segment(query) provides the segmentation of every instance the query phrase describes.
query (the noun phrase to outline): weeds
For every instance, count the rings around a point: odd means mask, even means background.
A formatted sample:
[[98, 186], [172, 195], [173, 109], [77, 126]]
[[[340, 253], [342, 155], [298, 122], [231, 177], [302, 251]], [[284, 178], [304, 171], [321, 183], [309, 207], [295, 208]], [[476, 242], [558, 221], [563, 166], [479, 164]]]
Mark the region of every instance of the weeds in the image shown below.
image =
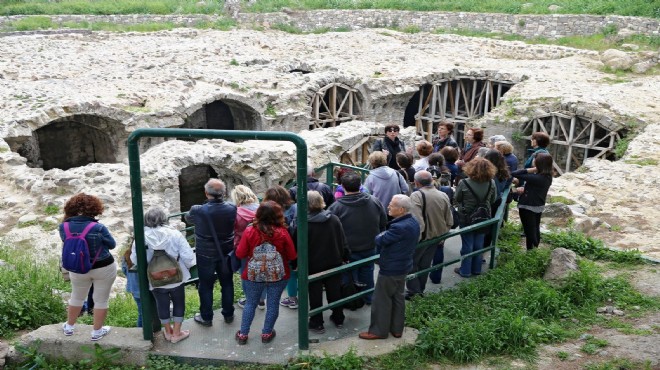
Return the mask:
[[581, 348], [581, 351], [586, 353], [592, 355], [596, 353], [602, 348], [606, 347], [609, 343], [608, 344], [607, 340], [594, 338], [589, 338], [586, 342]]
[[641, 253], [637, 250], [619, 251], [611, 250], [605, 247], [602, 241], [594, 239], [576, 231], [564, 231], [556, 233], [548, 233], [543, 235], [543, 241], [555, 247], [560, 247], [572, 250], [581, 256], [594, 260], [608, 261], [631, 264], [640, 264], [644, 263], [641, 257]]
[[550, 199], [549, 203], [561, 203], [566, 205], [570, 205], [575, 204], [575, 201], [572, 200], [562, 196], [551, 196]]
[[275, 117], [277, 114], [275, 107], [272, 104], [268, 103], [265, 111], [265, 115], [273, 117]]
[[50, 204], [45, 207], [44, 212], [47, 215], [55, 215], [59, 214], [60, 210], [59, 206], [52, 204]]

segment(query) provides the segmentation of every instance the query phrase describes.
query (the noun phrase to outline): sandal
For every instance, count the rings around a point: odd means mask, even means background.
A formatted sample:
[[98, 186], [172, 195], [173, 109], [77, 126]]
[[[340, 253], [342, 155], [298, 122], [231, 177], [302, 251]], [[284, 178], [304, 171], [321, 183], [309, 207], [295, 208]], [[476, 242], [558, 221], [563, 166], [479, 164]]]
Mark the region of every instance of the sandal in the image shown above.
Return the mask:
[[179, 334], [178, 336], [172, 335], [171, 339], [171, 343], [175, 344], [189, 337], [190, 333], [190, 331], [188, 330], [182, 330]]
[[167, 332], [167, 330], [163, 330], [163, 334], [166, 341], [171, 342], [172, 338], [173, 335]]

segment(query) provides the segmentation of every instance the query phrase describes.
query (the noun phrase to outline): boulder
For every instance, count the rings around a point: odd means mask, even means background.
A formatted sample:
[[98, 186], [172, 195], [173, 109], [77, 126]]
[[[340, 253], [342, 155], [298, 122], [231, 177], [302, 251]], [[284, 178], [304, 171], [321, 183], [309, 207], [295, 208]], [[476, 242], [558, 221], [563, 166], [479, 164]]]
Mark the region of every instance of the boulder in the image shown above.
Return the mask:
[[594, 230], [596, 230], [603, 223], [601, 219], [593, 217], [583, 216], [585, 217], [576, 217], [574, 224], [574, 229], [587, 235], [593, 235]]
[[545, 209], [543, 213], [543, 217], [552, 218], [568, 218], [572, 216], [572, 212], [571, 208], [567, 205], [562, 203], [553, 203], [549, 204], [546, 204]]
[[644, 61], [637, 63], [632, 66], [632, 71], [637, 74], [644, 74], [656, 64], [651, 61]]
[[625, 70], [631, 68], [634, 62], [634, 60], [625, 52], [620, 50], [614, 49], [607, 49], [601, 56], [601, 61], [608, 67], [615, 69], [620, 69]]
[[550, 263], [547, 268], [543, 278], [552, 284], [561, 284], [571, 273], [579, 270], [577, 263], [577, 256], [575, 252], [564, 248], [557, 248], [552, 251]]

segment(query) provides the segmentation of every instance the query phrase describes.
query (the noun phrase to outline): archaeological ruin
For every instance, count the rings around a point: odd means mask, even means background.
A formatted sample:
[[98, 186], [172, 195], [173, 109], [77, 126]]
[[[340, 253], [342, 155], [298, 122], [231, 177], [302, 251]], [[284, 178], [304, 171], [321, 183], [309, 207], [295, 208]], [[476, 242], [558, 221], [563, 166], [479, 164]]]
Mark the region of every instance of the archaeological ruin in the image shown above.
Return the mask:
[[[551, 193], [572, 199], [581, 207], [574, 217], [577, 224], [589, 222], [588, 232], [600, 232], [613, 248], [639, 248], [649, 256], [660, 256], [660, 248], [650, 243], [658, 227], [647, 219], [649, 207], [629, 190], [642, 185], [650, 198], [655, 190], [657, 159], [660, 89], [657, 50], [622, 51], [620, 57], [635, 65], [651, 65], [644, 73], [628, 72], [620, 82], [607, 73], [611, 59], [605, 52], [425, 32], [405, 33], [386, 28], [361, 29], [348, 32], [297, 34], [245, 28], [223, 31], [182, 28], [152, 33], [129, 33], [46, 31], [4, 35], [0, 44], [0, 190], [5, 194], [0, 205], [0, 231], [13, 242], [40, 240], [40, 248], [50, 249], [59, 244], [58, 234], [27, 221], [46, 217], [43, 211], [48, 204], [61, 207], [70, 195], [83, 191], [99, 195], [107, 206], [102, 220], [122, 238], [127, 238], [132, 225], [126, 139], [137, 128], [181, 128], [296, 132], [306, 140], [311, 162], [317, 167], [331, 161], [358, 165], [364, 163], [373, 141], [382, 136], [384, 124], [399, 123], [405, 143], [432, 137], [440, 119], [456, 123], [459, 144], [466, 127], [483, 127], [487, 136], [501, 134], [514, 144], [518, 158], [525, 158], [531, 132], [544, 131], [550, 135], [558, 176]], [[249, 185], [259, 194], [272, 184], [286, 184], [294, 178], [295, 147], [290, 143], [196, 139], [178, 138], [141, 140], [144, 204], [161, 204], [174, 214], [200, 202], [202, 185], [210, 176], [224, 179], [230, 188], [237, 184]], [[657, 21], [630, 24], [631, 32], [657, 33]], [[634, 219], [620, 232], [612, 232], [612, 227]], [[628, 151], [617, 152], [625, 142]]]

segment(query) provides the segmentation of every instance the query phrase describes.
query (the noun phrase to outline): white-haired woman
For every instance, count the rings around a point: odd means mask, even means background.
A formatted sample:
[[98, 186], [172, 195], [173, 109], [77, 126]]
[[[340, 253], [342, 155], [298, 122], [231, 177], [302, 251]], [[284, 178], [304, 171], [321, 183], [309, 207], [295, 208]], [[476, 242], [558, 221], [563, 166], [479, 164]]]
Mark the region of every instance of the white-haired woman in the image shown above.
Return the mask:
[[[196, 256], [182, 233], [169, 226], [167, 222], [167, 216], [164, 209], [158, 205], [147, 210], [144, 215], [144, 234], [147, 256], [147, 263], [151, 262], [155, 250], [163, 250], [170, 256], [178, 260], [183, 277], [182, 282], [174, 283], [155, 288], [150, 283], [150, 289], [155, 299], [159, 318], [164, 329], [164, 336], [166, 340], [176, 343], [187, 338], [190, 334], [189, 330], [180, 330], [185, 316], [185, 292], [183, 283], [191, 278], [189, 269], [196, 264]], [[130, 258], [133, 264], [137, 265], [137, 258], [135, 242], [133, 244]], [[172, 306], [172, 312], [170, 312], [170, 302]]]

